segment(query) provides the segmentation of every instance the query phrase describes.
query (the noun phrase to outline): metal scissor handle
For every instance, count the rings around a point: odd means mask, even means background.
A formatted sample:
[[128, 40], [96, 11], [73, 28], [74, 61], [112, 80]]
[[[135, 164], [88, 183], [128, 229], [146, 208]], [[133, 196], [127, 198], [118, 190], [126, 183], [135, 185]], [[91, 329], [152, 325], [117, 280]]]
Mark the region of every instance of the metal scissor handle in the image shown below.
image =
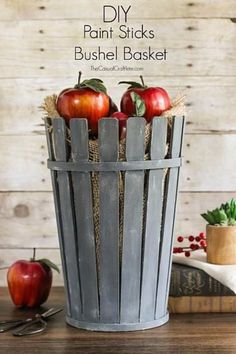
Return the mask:
[[46, 327], [47, 327], [47, 323], [42, 317], [40, 314], [37, 314], [34, 319], [26, 323], [12, 331], [12, 334], [15, 336], [23, 336], [35, 334], [45, 331]]
[[[43, 332], [46, 328], [47, 327], [47, 323], [45, 320], [54, 315], [62, 311], [64, 309], [62, 308], [51, 308], [49, 309], [43, 313], [34, 315], [33, 317], [24, 319], [16, 320], [18, 319], [12, 320], [10, 320], [0, 321], [0, 333], [5, 332], [11, 329], [15, 330], [11, 333], [16, 336], [21, 336], [35, 334]], [[15, 328], [18, 327], [17, 329]]]
[[21, 320], [12, 320], [0, 321], [0, 333], [2, 333], [19, 326], [20, 325], [27, 324], [33, 320], [30, 318], [28, 318], [24, 320], [20, 319]]

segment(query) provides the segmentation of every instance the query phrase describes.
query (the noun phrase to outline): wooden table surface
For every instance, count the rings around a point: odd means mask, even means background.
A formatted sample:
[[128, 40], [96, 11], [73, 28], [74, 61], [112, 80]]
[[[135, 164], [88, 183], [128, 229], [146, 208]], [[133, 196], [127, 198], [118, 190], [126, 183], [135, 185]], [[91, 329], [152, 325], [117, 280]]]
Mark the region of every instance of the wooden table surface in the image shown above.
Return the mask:
[[[13, 337], [10, 332], [0, 334], [0, 354], [30, 354], [34, 353], [41, 354], [47, 353], [90, 354], [148, 354], [167, 353], [181, 354], [185, 353], [234, 354], [236, 353], [236, 314], [172, 314], [168, 323], [158, 328], [144, 331], [121, 333], [113, 333], [91, 332], [70, 327], [64, 321], [64, 313], [61, 313], [50, 319], [48, 323], [48, 327], [46, 332], [38, 335], [23, 337]], [[21, 310], [17, 309], [13, 306], [9, 297], [7, 289], [0, 287], [0, 320], [28, 316], [32, 311]], [[51, 293], [49, 301], [45, 304], [41, 310], [51, 307], [59, 307], [64, 305], [64, 294], [62, 288], [54, 288]]]

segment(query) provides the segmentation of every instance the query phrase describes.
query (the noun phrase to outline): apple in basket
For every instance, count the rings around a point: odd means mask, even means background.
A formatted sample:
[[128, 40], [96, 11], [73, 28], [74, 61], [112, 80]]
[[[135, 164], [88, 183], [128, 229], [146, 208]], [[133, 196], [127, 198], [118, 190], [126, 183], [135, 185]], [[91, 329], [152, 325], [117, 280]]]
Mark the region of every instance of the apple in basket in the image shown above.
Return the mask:
[[118, 119], [119, 123], [119, 137], [121, 140], [125, 138], [126, 136], [126, 125], [128, 117], [128, 115], [127, 115], [122, 112], [116, 111], [110, 116], [113, 118], [114, 118]]
[[141, 80], [141, 84], [131, 81], [122, 81], [118, 84], [128, 84], [130, 85], [127, 91], [123, 95], [121, 99], [121, 111], [129, 116], [144, 116], [149, 123], [154, 116], [159, 116], [165, 111], [171, 108], [171, 104], [169, 96], [166, 90], [160, 87], [149, 87], [145, 85], [144, 81], [142, 76], [140, 76]]
[[116, 107], [109, 96], [107, 94], [106, 88], [104, 85], [102, 80], [94, 78], [80, 82], [81, 76], [81, 72], [79, 72], [78, 83], [72, 88], [68, 88], [63, 90], [58, 96], [56, 105], [58, 113], [67, 121], [73, 118], [87, 118], [88, 120], [89, 129], [91, 130], [92, 134], [96, 134], [98, 129], [98, 120], [103, 117], [107, 117], [110, 113], [110, 106], [113, 113], [116, 109]]
[[48, 259], [43, 259], [35, 260], [35, 250], [34, 248], [33, 258], [29, 260], [19, 260], [17, 261], [9, 267], [7, 275], [8, 287], [13, 303], [18, 307], [35, 307], [39, 306], [46, 301], [50, 292], [52, 281], [52, 268], [59, 272], [58, 267]]

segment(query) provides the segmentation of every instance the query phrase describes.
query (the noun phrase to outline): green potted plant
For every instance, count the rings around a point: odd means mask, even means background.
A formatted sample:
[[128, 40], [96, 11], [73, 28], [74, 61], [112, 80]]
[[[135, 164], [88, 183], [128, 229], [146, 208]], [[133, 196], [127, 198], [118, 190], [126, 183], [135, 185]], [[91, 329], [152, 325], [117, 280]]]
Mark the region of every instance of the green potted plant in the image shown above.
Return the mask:
[[210, 263], [223, 265], [230, 264], [236, 264], [236, 199], [232, 199], [219, 207], [211, 211], [201, 214], [201, 215], [208, 223], [206, 227], [207, 253], [207, 261]]

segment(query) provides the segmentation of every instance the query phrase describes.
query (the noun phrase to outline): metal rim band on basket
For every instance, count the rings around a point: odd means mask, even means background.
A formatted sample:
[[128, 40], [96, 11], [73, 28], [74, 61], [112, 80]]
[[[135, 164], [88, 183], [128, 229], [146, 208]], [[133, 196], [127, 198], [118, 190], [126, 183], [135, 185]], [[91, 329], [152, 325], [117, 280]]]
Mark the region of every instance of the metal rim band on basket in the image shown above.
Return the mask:
[[86, 172], [115, 171], [119, 171], [142, 170], [150, 170], [172, 168], [176, 168], [181, 166], [182, 162], [182, 157], [177, 158], [158, 160], [134, 161], [129, 161], [107, 162], [90, 162], [86, 161], [82, 162], [70, 162], [54, 161], [48, 160], [47, 165], [49, 169], [57, 171], [71, 171]]

